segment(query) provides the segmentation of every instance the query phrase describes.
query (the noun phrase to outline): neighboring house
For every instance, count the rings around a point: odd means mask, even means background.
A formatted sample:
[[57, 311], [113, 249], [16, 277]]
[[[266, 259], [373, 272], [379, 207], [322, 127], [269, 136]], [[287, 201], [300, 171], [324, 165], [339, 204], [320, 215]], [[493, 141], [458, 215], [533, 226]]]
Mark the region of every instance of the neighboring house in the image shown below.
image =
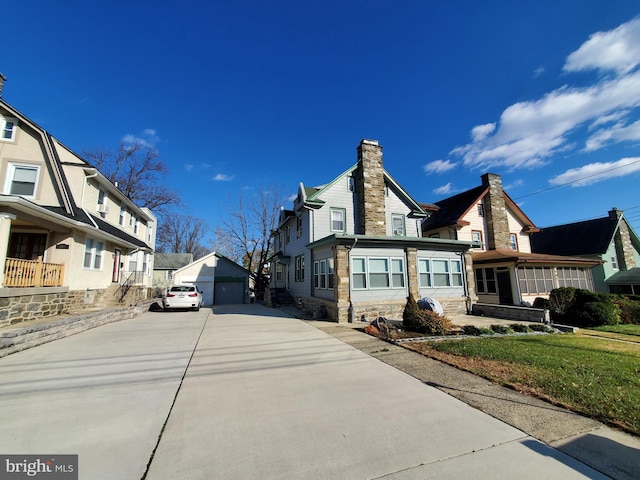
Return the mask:
[[130, 304], [145, 296], [150, 285], [156, 230], [156, 218], [150, 210], [136, 206], [96, 169], [38, 125], [4, 101], [0, 99], [0, 231], [0, 297], [3, 301], [0, 307], [0, 324], [13, 323], [91, 306], [101, 306], [118, 301]]
[[175, 271], [193, 262], [193, 255], [189, 253], [157, 253], [154, 255], [153, 270], [153, 276], [152, 285], [154, 288], [165, 289], [174, 283], [173, 278]]
[[532, 238], [532, 248], [534, 252], [586, 257], [602, 261], [591, 269], [596, 291], [613, 293], [640, 294], [640, 240], [625, 218], [622, 211], [614, 208], [608, 212], [607, 217], [544, 228]]
[[195, 284], [203, 297], [203, 305], [240, 304], [249, 302], [248, 292], [251, 285], [251, 275], [248, 270], [216, 252], [213, 252], [175, 271], [173, 275], [174, 284]]
[[475, 289], [479, 302], [504, 305], [519, 305], [525, 303], [533, 303], [536, 297], [547, 297], [551, 289], [563, 286], [571, 286], [594, 289], [590, 268], [600, 262], [595, 259], [532, 253], [530, 240], [540, 231], [503, 189], [501, 176], [489, 173], [483, 175], [481, 185], [431, 205], [423, 204], [424, 209], [432, 214], [422, 223], [423, 235], [427, 237], [454, 239], [474, 242], [472, 257], [475, 279]]
[[281, 290], [289, 292], [299, 306], [314, 311], [326, 310], [328, 318], [338, 322], [372, 320], [378, 316], [401, 318], [409, 292], [416, 298], [431, 297], [440, 301], [448, 312], [467, 312], [467, 283], [470, 241], [421, 238], [421, 224], [427, 213], [383, 168], [382, 148], [377, 141], [362, 140], [357, 150], [357, 163], [326, 185], [310, 188], [300, 183], [292, 211], [282, 209], [274, 241], [276, 254], [271, 260], [270, 292]]

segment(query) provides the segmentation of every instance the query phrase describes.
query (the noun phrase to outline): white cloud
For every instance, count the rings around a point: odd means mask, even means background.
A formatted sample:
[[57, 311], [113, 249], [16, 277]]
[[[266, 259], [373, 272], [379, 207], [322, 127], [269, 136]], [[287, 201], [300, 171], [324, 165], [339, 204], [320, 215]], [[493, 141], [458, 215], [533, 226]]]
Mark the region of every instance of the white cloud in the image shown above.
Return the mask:
[[449, 160], [435, 160], [425, 165], [423, 168], [426, 173], [434, 173], [438, 174], [446, 172], [451, 170], [455, 168], [458, 164], [458, 162], [452, 162]]
[[563, 69], [570, 72], [596, 69], [617, 72], [623, 74], [632, 71], [640, 62], [640, 18], [636, 18], [608, 32], [598, 32], [594, 34], [577, 50], [569, 55]]
[[224, 174], [219, 173], [213, 177], [213, 180], [216, 181], [230, 181], [234, 179], [235, 177], [236, 176], [231, 176]]
[[194, 167], [194, 164], [185, 164], [184, 168], [188, 171], [192, 171]]
[[587, 151], [597, 150], [609, 144], [625, 141], [640, 141], [640, 121], [637, 121], [629, 125], [620, 122], [608, 128], [602, 128], [588, 138], [586, 142], [585, 149]]
[[570, 184], [574, 187], [579, 187], [586, 186], [615, 177], [625, 176], [636, 172], [640, 172], [640, 157], [631, 157], [612, 162], [598, 162], [586, 165], [579, 168], [571, 169], [549, 180], [553, 186]]
[[521, 186], [524, 185], [524, 181], [521, 179], [516, 179], [516, 180], [509, 184], [507, 184], [503, 186], [504, 190], [510, 190]]
[[479, 125], [473, 128], [471, 132], [472, 137], [474, 142], [477, 142], [482, 140], [495, 131], [496, 125], [495, 123], [489, 123], [487, 124]]
[[538, 67], [534, 72], [534, 77], [536, 77], [536, 78], [540, 76], [545, 72], [545, 68], [543, 67]]
[[141, 135], [127, 134], [122, 138], [122, 142], [129, 145], [141, 145], [145, 147], [154, 147], [160, 142], [160, 138], [157, 134], [156, 129], [144, 129]]
[[[579, 147], [569, 138], [578, 128], [587, 125], [593, 132], [586, 149], [593, 150], [617, 141], [635, 139], [635, 124], [622, 128], [618, 125], [616, 131], [598, 130], [615, 121], [619, 122], [629, 118], [640, 105], [640, 70], [631, 71], [640, 63], [640, 19], [635, 19], [609, 32], [595, 34], [577, 50], [568, 57], [564, 70], [573, 71], [585, 69], [610, 69], [623, 74], [602, 78], [587, 87], [563, 86], [546, 94], [539, 99], [515, 103], [504, 110], [498, 122], [479, 125], [471, 130], [472, 142], [452, 149], [451, 154], [461, 157], [465, 166], [474, 169], [486, 169], [501, 167], [511, 170], [523, 168], [536, 168], [548, 163], [553, 155]], [[617, 53], [617, 57], [609, 61], [607, 55]]]
[[452, 187], [451, 181], [445, 185], [439, 187], [433, 190], [433, 193], [438, 195], [442, 195], [451, 193], [455, 190]]

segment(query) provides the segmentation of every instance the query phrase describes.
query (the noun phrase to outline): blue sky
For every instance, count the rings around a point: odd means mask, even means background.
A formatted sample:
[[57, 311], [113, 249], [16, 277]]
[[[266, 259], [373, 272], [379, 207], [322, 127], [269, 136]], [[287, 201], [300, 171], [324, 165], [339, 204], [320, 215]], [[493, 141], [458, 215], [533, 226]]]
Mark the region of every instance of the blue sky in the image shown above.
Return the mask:
[[469, 1], [201, 1], [56, 2], [23, 0], [3, 5], [3, 45], [0, 70], [7, 78], [2, 98], [35, 121], [76, 152], [102, 147], [115, 148], [121, 140], [149, 142], [170, 168], [169, 183], [181, 194], [190, 214], [206, 219], [214, 228], [225, 206], [260, 187], [279, 185], [288, 196], [294, 194], [300, 181], [310, 186], [326, 183], [356, 162], [356, 147], [362, 138], [377, 139], [383, 147], [385, 169], [419, 202], [434, 202], [478, 185], [483, 172], [501, 173], [506, 189], [538, 227], [605, 216], [613, 206], [624, 210], [636, 231], [640, 232], [640, 7], [637, 0]]

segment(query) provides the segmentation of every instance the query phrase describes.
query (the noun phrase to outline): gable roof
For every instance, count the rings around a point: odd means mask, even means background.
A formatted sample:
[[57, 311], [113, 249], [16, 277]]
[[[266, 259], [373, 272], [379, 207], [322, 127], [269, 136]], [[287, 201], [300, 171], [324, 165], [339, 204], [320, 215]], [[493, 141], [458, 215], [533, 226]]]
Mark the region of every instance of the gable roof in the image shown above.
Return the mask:
[[190, 264], [193, 260], [193, 255], [189, 253], [156, 253], [154, 256], [154, 270], [176, 270], [186, 265]]
[[[330, 183], [312, 188], [304, 187], [301, 182], [299, 190], [304, 191], [304, 205], [313, 208], [319, 208], [325, 203], [321, 198], [324, 193], [333, 185], [346, 176], [351, 176], [358, 166], [357, 162], [344, 172], [336, 177]], [[385, 182], [392, 186], [400, 198], [408, 204], [412, 210], [411, 215], [426, 218], [427, 214], [420, 204], [411, 197], [405, 189], [401, 187], [395, 179], [388, 173], [386, 169], [383, 169], [383, 173]]]
[[[430, 216], [423, 223], [423, 232], [429, 231], [451, 226], [462, 226], [469, 225], [469, 222], [463, 220], [467, 213], [485, 197], [489, 191], [488, 185], [481, 185], [440, 201], [433, 204], [422, 204], [425, 210], [432, 212]], [[539, 230], [529, 218], [509, 196], [506, 192], [502, 191], [507, 208], [513, 213], [523, 225], [524, 232], [536, 232]]]
[[608, 217], [543, 228], [530, 238], [532, 251], [560, 255], [600, 255], [606, 252], [613, 238], [618, 225], [618, 220]]

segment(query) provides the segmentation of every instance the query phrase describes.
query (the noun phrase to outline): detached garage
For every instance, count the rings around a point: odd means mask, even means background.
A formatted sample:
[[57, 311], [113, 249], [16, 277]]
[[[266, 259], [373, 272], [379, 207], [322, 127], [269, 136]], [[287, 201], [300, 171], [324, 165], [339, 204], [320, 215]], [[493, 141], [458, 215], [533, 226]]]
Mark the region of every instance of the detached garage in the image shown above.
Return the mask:
[[229, 259], [215, 252], [214, 252], [185, 266], [174, 272], [174, 283], [195, 284], [202, 293], [204, 306], [226, 304], [234, 304], [249, 303], [248, 295], [250, 272]]

